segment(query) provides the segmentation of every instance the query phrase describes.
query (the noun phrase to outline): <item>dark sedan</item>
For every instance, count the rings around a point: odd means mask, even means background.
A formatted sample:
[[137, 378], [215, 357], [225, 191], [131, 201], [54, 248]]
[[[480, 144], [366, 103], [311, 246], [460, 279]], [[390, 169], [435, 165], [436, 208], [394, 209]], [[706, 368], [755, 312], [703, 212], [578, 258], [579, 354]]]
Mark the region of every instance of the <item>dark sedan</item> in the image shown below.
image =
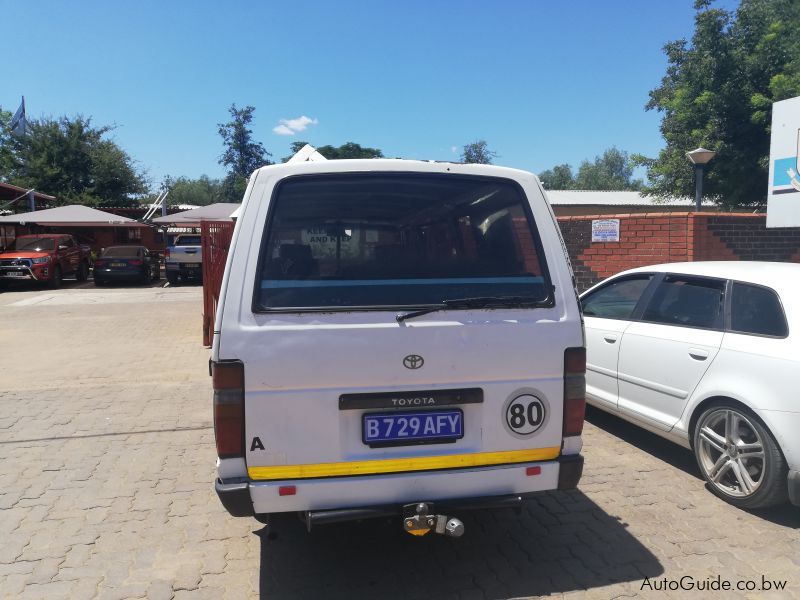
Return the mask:
[[104, 249], [99, 257], [94, 263], [93, 277], [96, 287], [112, 281], [135, 281], [145, 284], [151, 281], [160, 279], [160, 268], [157, 255], [152, 253], [144, 246], [113, 246]]

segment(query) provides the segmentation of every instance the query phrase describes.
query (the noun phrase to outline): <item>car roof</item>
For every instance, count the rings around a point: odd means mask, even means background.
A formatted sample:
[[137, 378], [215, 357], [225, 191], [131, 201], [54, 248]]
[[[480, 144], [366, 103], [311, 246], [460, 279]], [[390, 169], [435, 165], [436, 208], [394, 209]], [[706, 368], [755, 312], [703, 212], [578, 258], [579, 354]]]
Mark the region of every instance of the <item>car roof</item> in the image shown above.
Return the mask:
[[800, 282], [800, 264], [794, 263], [755, 261], [699, 261], [691, 262], [667, 263], [636, 268], [623, 273], [650, 272], [664, 272], [722, 278], [749, 282], [774, 287], [781, 287], [789, 283], [796, 285]]
[[273, 174], [279, 176], [310, 173], [384, 172], [443, 173], [486, 176], [519, 179], [536, 178], [532, 173], [521, 170], [491, 165], [418, 160], [396, 159], [345, 159], [341, 160], [312, 161], [269, 165], [258, 169], [255, 173]]

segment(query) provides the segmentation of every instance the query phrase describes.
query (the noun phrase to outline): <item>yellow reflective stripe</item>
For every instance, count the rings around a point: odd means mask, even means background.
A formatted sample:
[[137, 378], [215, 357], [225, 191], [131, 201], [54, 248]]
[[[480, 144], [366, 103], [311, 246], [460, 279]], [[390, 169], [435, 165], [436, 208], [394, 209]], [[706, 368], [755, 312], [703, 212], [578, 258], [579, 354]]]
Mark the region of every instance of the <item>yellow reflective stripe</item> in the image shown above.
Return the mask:
[[488, 466], [548, 460], [557, 458], [560, 453], [560, 446], [546, 448], [465, 454], [343, 462], [272, 466], [256, 466], [248, 468], [249, 477], [253, 480], [281, 480], [393, 473]]

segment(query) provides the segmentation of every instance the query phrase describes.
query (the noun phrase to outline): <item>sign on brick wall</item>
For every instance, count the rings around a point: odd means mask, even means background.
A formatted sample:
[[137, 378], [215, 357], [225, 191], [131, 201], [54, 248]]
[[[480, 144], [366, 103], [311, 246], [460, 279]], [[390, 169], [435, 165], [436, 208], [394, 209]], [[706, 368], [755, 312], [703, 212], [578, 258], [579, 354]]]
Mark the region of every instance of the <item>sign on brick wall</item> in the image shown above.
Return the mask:
[[591, 242], [620, 242], [620, 219], [604, 219], [602, 220], [592, 220], [591, 235]]
[[800, 97], [773, 103], [772, 126], [769, 171], [768, 190], [767, 227], [793, 227], [800, 226], [800, 158]]

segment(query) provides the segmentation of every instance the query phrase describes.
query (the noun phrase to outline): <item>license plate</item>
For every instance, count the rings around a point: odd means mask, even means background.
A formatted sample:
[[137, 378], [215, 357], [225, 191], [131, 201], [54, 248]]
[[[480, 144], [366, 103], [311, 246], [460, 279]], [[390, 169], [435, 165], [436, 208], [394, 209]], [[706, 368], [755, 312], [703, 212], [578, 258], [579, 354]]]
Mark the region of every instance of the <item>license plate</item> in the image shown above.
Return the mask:
[[200, 265], [199, 264], [191, 263], [185, 263], [180, 265], [182, 268], [191, 269], [199, 269]]
[[419, 444], [428, 443], [438, 443], [457, 440], [463, 437], [463, 412], [459, 409], [452, 410], [363, 414], [362, 438], [364, 443], [370, 446]]
[[2, 273], [4, 274], [2, 275], [9, 277], [22, 277], [26, 274], [22, 271], [6, 271]]
[[123, 267], [127, 266], [126, 263], [120, 262], [114, 262], [110, 263], [111, 268], [112, 267]]

